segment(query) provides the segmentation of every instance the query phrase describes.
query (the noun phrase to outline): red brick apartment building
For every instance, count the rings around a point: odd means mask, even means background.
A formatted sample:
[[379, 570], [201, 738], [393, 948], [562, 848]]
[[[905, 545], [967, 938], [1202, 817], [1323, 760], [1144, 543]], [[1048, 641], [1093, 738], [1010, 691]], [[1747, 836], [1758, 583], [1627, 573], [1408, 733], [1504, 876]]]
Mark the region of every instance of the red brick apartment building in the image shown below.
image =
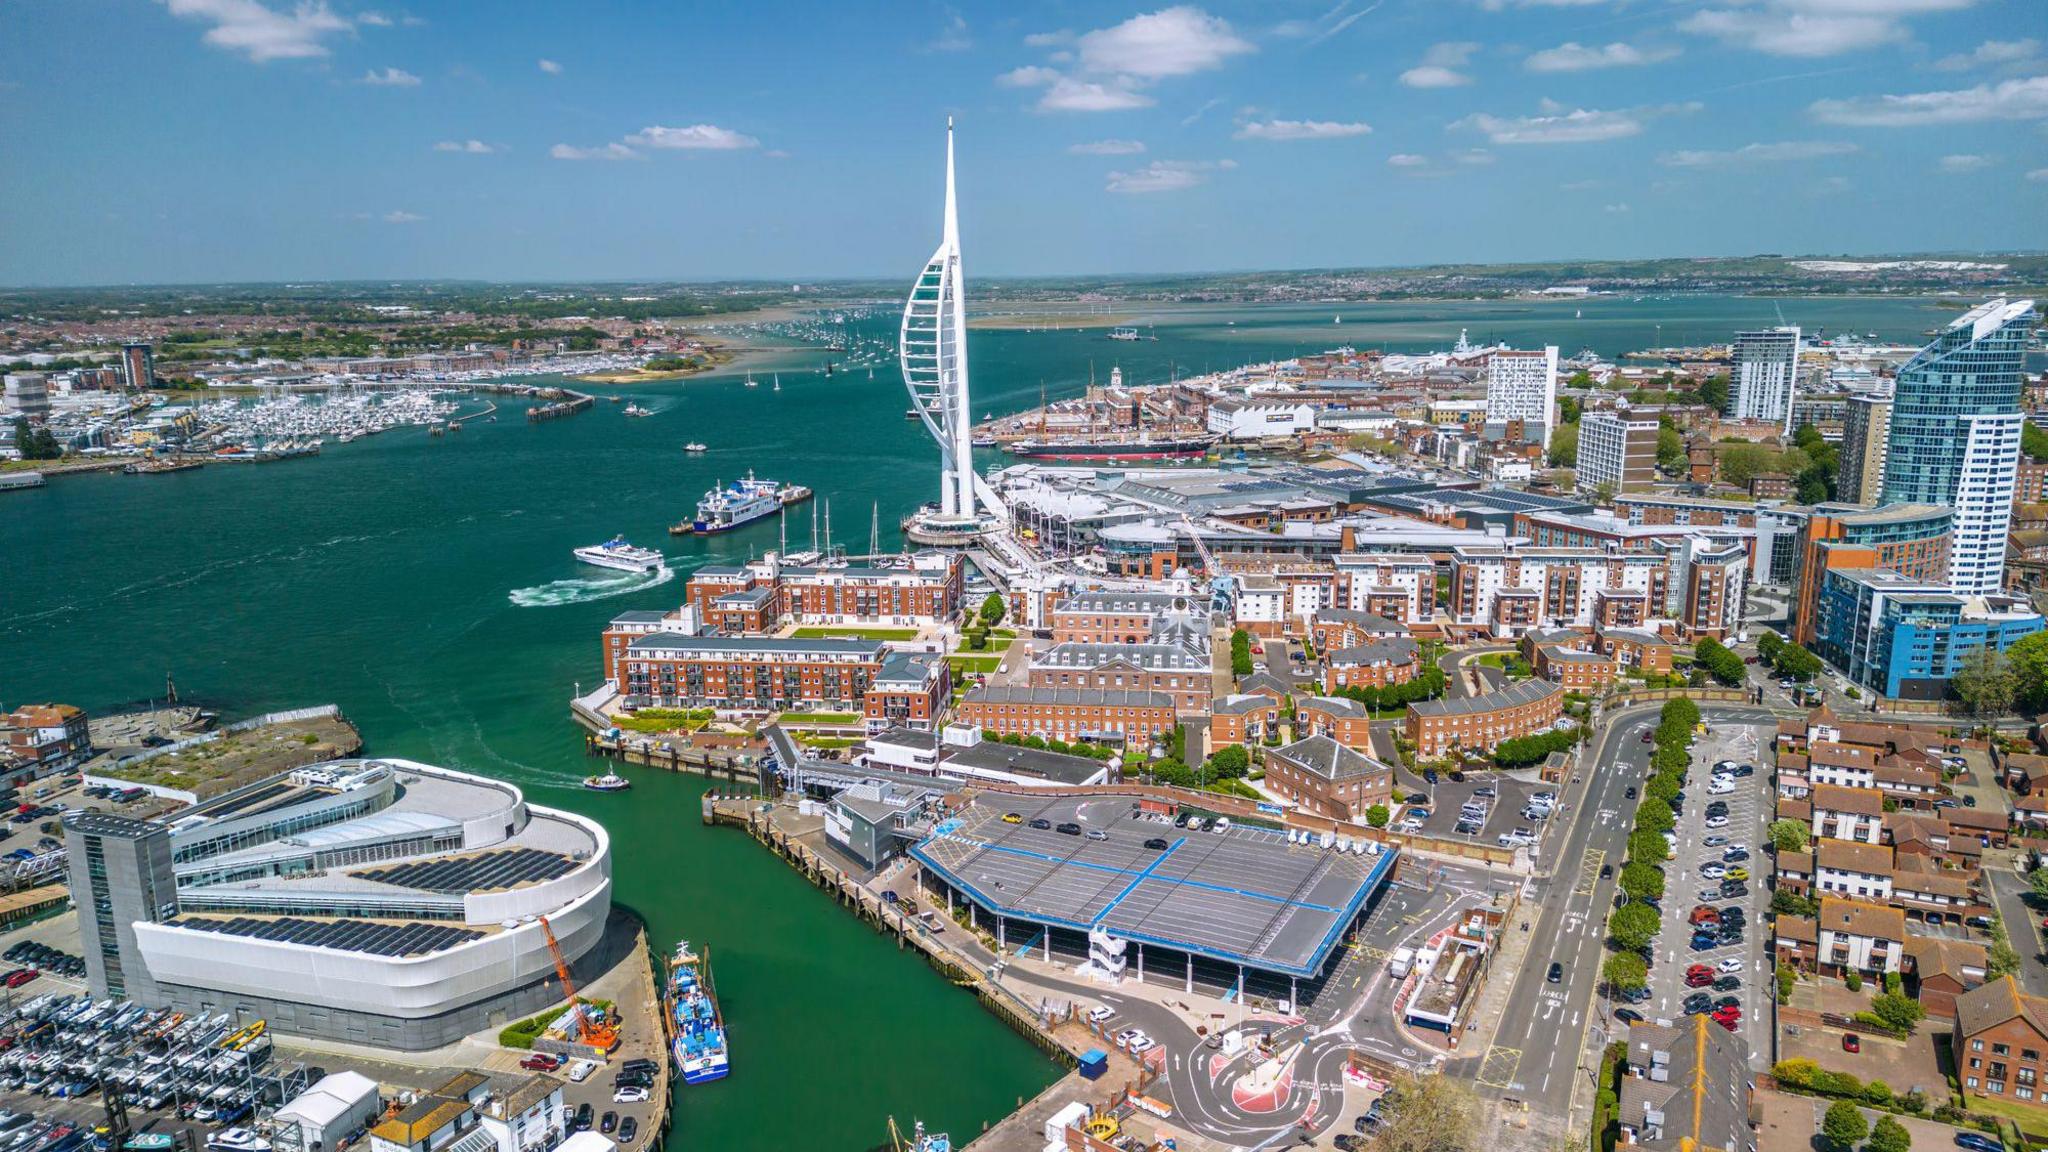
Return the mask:
[[1346, 747], [1370, 748], [1370, 715], [1363, 705], [1345, 698], [1309, 697], [1296, 704], [1296, 735], [1327, 735]]
[[880, 675], [888, 652], [880, 641], [857, 639], [798, 640], [757, 637], [695, 637], [656, 631], [630, 640], [618, 665], [621, 670], [617, 686], [628, 701], [644, 701], [647, 706], [713, 708], [723, 713], [761, 715], [772, 711], [823, 708], [864, 712], [867, 693]]
[[938, 653], [894, 652], [887, 655], [865, 695], [863, 710], [867, 735], [899, 727], [922, 731], [933, 731], [949, 696], [950, 678], [944, 655]]
[[1478, 697], [1448, 698], [1409, 704], [1404, 729], [1419, 758], [1436, 760], [1455, 747], [1474, 752], [1488, 751], [1503, 740], [1528, 735], [1548, 728], [1562, 716], [1563, 686], [1535, 679], [1514, 683], [1501, 691]]
[[1115, 643], [1139, 643], [1149, 640], [1159, 617], [1169, 614], [1184, 614], [1199, 606], [1188, 597], [1166, 593], [1087, 591], [1069, 596], [1054, 607], [1051, 616], [1052, 639], [1056, 642]]
[[1088, 688], [1100, 690], [1130, 690], [1167, 693], [1182, 713], [1207, 713], [1212, 695], [1211, 653], [1175, 644], [1099, 644], [1059, 643], [1037, 654], [1027, 674], [1032, 688]]
[[1391, 798], [1392, 768], [1325, 735], [1313, 735], [1267, 753], [1265, 786], [1300, 805], [1304, 811], [1329, 818], [1355, 822], [1363, 821], [1367, 810], [1376, 804], [1387, 804]]
[[0, 764], [6, 764], [10, 771], [24, 769], [35, 775], [46, 775], [84, 762], [91, 753], [88, 718], [84, 710], [69, 704], [45, 703], [23, 705], [10, 713], [0, 714]]
[[2048, 1001], [2022, 992], [2013, 976], [2004, 976], [1956, 997], [1952, 1038], [1955, 1066], [1965, 1094], [1976, 1097], [2002, 1097], [2037, 1108], [2044, 1106], [2042, 1077], [2048, 1069], [2042, 1055], [2048, 1052]]
[[[707, 626], [723, 630], [739, 627], [757, 618], [767, 621], [755, 630], [771, 628], [785, 618], [812, 624], [868, 623], [905, 626], [936, 624], [957, 617], [963, 593], [963, 561], [956, 555], [931, 551], [887, 557], [868, 562], [787, 565], [774, 555], [743, 565], [708, 566], [694, 573], [686, 587], [685, 603], [695, 608]], [[727, 599], [748, 592], [756, 595], [743, 599]]]
[[956, 721], [976, 725], [988, 732], [1003, 735], [1032, 735], [1052, 739], [1119, 744], [1150, 741], [1171, 730], [1178, 716], [1172, 695], [1150, 691], [981, 686], [970, 691], [955, 710]]
[[1372, 639], [1358, 645], [1324, 651], [1324, 690], [1331, 693], [1342, 687], [1383, 687], [1407, 683], [1415, 678], [1421, 668], [1420, 648], [1415, 641], [1404, 636], [1387, 639]]
[[1264, 694], [1237, 694], [1216, 701], [1212, 707], [1209, 729], [1211, 750], [1233, 745], [1262, 743], [1268, 735], [1278, 732], [1280, 705], [1278, 697]]
[[1399, 620], [1378, 616], [1369, 612], [1337, 607], [1324, 607], [1316, 610], [1309, 627], [1310, 637], [1317, 651], [1328, 652], [1364, 645], [1373, 640], [1402, 639], [1411, 635], [1407, 626]]

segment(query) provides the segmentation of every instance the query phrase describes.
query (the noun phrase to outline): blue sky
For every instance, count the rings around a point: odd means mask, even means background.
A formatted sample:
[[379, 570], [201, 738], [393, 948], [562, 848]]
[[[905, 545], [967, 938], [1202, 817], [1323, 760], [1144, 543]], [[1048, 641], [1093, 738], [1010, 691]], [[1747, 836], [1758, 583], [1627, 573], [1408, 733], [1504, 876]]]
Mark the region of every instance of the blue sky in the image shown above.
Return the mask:
[[778, 278], [909, 275], [936, 241], [945, 115], [958, 117], [964, 242], [970, 275], [1169, 271], [1780, 252], [1851, 253], [2048, 248], [2048, 6], [2040, 0], [1278, 0], [1255, 4], [950, 3], [903, 0], [881, 5], [382, 0], [17, 0], [0, 6], [0, 284], [61, 284], [348, 278]]

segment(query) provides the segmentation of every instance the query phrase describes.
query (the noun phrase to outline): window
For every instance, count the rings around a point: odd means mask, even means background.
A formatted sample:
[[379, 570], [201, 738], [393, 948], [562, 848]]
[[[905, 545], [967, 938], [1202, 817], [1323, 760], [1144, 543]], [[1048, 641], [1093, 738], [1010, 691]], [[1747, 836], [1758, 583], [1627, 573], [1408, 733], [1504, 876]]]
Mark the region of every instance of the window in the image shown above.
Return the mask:
[[1994, 1043], [1992, 1047], [1993, 1054], [2002, 1056], [2009, 1055], [2010, 1050], [2009, 1045], [2002, 1043]]
[[1982, 1039], [1973, 1039], [1971, 1042], [1971, 1050], [1980, 1052], [1985, 1048]]

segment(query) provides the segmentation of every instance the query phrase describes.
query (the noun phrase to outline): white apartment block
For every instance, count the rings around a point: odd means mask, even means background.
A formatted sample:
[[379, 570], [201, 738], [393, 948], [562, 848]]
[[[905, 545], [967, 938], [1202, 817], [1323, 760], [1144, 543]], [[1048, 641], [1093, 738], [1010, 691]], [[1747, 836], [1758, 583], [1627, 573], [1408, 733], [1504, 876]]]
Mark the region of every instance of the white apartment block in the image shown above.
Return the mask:
[[1441, 607], [1436, 603], [1436, 566], [1427, 556], [1401, 553], [1350, 553], [1335, 557], [1337, 595], [1333, 606], [1376, 615], [1409, 624], [1435, 620]]
[[1485, 374], [1487, 383], [1487, 424], [1503, 424], [1517, 420], [1523, 421], [1525, 438], [1547, 448], [1554, 425], [1558, 354], [1558, 346], [1547, 346], [1539, 351], [1502, 349], [1489, 356]]
[[1242, 399], [1228, 398], [1211, 403], [1207, 413], [1206, 422], [1208, 430], [1230, 440], [1253, 440], [1277, 436], [1289, 436], [1315, 430], [1317, 423], [1317, 408], [1307, 402], [1249, 396]]
[[1580, 492], [1592, 492], [1605, 485], [1611, 493], [1620, 494], [1631, 487], [1654, 483], [1657, 442], [1660, 426], [1655, 419], [1632, 419], [1615, 412], [1587, 412], [1581, 419], [1577, 444], [1576, 485]]
[[2018, 412], [2006, 414], [1966, 415], [1959, 418], [1967, 430], [1961, 472], [1954, 497], [1948, 585], [1958, 594], [1973, 597], [2001, 592], [2024, 417]]
[[1602, 621], [1597, 610], [1602, 594], [1623, 593], [1660, 607], [1665, 600], [1666, 560], [1653, 552], [1613, 552], [1583, 548], [1528, 548], [1498, 547], [1460, 547], [1453, 550], [1449, 609], [1453, 623], [1498, 637], [1515, 638], [1530, 630], [1563, 627], [1587, 628], [1614, 623], [1639, 628], [1648, 620]]
[[1789, 432], [1801, 342], [1801, 329], [1795, 325], [1769, 329], [1738, 332], [1734, 340], [1729, 387], [1730, 414], [1734, 419], [1776, 423]]

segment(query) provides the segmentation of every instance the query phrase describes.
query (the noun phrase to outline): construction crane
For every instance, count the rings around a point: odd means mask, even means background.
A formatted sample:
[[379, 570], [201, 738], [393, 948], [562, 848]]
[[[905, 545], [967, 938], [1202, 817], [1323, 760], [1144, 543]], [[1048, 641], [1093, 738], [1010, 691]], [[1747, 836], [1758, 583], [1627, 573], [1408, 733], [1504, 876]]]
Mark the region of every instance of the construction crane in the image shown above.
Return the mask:
[[609, 1021], [600, 1023], [592, 1019], [592, 1009], [581, 1002], [576, 993], [569, 968], [546, 916], [540, 916], [539, 920], [565, 995], [570, 1002], [579, 1042], [608, 1053], [618, 1045], [617, 1027]]
[[1205, 544], [1195, 523], [1185, 512], [1181, 517], [1181, 523], [1188, 537], [1194, 545], [1203, 565], [1204, 573], [1212, 578], [1218, 574], [1213, 556]]

